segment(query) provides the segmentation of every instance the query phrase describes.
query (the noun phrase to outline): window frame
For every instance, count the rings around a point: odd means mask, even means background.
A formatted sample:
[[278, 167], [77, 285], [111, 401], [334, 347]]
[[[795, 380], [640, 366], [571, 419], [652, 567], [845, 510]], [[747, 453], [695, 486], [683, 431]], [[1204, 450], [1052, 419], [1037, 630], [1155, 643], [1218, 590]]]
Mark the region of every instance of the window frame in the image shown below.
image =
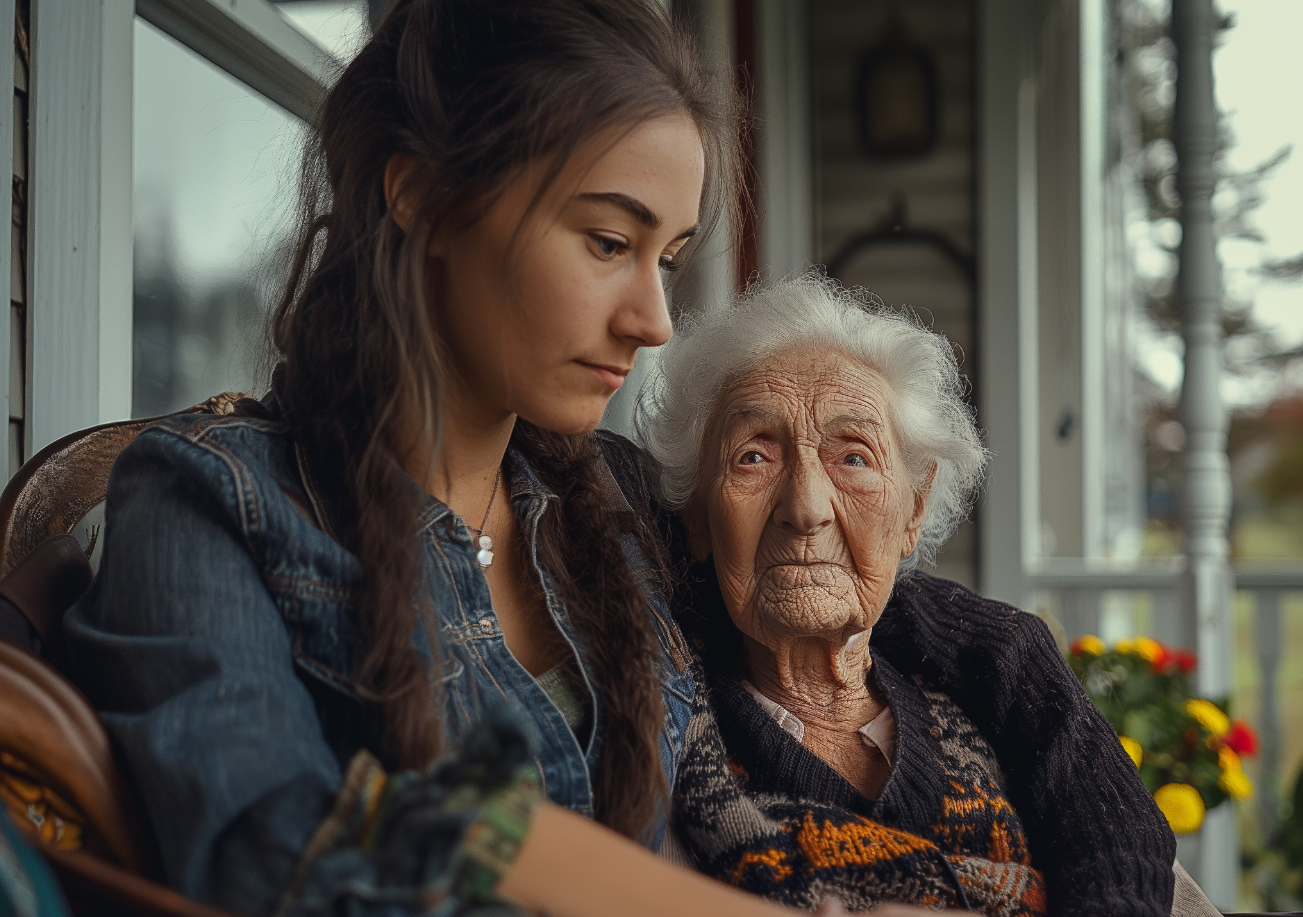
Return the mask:
[[[132, 179], [134, 21], [140, 17], [294, 116], [311, 123], [329, 87], [343, 64], [285, 18], [269, 0], [100, 0], [97, 14], [88, 15], [84, 0], [31, 0], [30, 150], [27, 307], [24, 333], [27, 353], [21, 402], [25, 406], [24, 460], [66, 433], [130, 416], [132, 391], [133, 246]], [[0, 41], [13, 61], [14, 0], [0, 0], [0, 14], [11, 32]], [[11, 328], [0, 322], [0, 360], [10, 363]], [[0, 155], [12, 155], [13, 144], [0, 137]]]

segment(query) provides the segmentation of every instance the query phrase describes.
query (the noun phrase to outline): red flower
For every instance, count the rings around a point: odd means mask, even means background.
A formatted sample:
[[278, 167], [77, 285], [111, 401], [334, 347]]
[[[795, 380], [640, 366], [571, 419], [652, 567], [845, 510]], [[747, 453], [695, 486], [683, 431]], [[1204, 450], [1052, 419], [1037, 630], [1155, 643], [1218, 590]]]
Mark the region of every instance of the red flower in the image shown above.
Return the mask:
[[1189, 650], [1182, 649], [1176, 651], [1173, 655], [1175, 664], [1180, 672], [1184, 674], [1188, 674], [1194, 671], [1198, 666], [1197, 656]]
[[1242, 757], [1256, 755], [1258, 751], [1258, 738], [1252, 727], [1242, 719], [1233, 720], [1230, 732], [1222, 738], [1221, 742]]
[[1161, 642], [1155, 641], [1158, 649], [1158, 654], [1151, 661], [1151, 668], [1153, 672], [1161, 674], [1171, 665], [1176, 661], [1176, 656], [1171, 649]]

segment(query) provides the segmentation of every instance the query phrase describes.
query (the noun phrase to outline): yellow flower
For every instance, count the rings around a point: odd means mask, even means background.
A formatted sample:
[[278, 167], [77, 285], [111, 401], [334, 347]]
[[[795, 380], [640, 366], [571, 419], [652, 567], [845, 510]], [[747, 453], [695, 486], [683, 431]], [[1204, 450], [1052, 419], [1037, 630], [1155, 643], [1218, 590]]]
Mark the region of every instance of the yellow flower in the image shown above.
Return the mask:
[[1202, 799], [1195, 787], [1182, 783], [1168, 783], [1154, 792], [1154, 800], [1168, 821], [1173, 832], [1177, 834], [1190, 834], [1198, 831], [1202, 824], [1206, 810]]
[[1135, 653], [1151, 663], [1163, 657], [1163, 650], [1160, 644], [1156, 641], [1147, 637], [1141, 636], [1134, 639]]
[[1218, 761], [1220, 769], [1224, 772], [1237, 771], [1242, 771], [1242, 763], [1238, 754], [1232, 749], [1223, 745], [1218, 750]]
[[1226, 714], [1212, 702], [1204, 699], [1188, 699], [1185, 705], [1186, 712], [1200, 723], [1208, 732], [1218, 737], [1225, 736], [1231, 729], [1230, 721]]
[[1253, 794], [1253, 785], [1242, 769], [1237, 768], [1224, 771], [1218, 782], [1219, 787], [1233, 799], [1241, 800], [1250, 798]]
[[1120, 654], [1136, 654], [1136, 646], [1135, 641], [1128, 638], [1125, 638], [1116, 642], [1113, 649]]
[[1091, 655], [1096, 656], [1102, 655], [1106, 649], [1105, 645], [1099, 637], [1091, 634], [1080, 636], [1076, 642], [1081, 652]]
[[1121, 744], [1138, 769], [1142, 761], [1143, 753], [1141, 744], [1136, 740], [1128, 736], [1122, 735], [1119, 738]]

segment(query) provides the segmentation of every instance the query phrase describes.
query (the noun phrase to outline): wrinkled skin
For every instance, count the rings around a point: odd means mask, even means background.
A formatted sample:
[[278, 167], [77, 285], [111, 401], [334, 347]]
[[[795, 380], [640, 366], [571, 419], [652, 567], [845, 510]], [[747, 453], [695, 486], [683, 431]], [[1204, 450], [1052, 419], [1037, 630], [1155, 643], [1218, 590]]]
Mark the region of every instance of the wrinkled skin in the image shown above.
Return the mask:
[[857, 731], [882, 710], [882, 701], [868, 684], [869, 637], [890, 596], [899, 562], [915, 549], [932, 479], [914, 481], [907, 468], [889, 414], [892, 392], [882, 374], [836, 352], [799, 349], [782, 354], [743, 376], [719, 401], [703, 455], [701, 483], [684, 516], [694, 554], [700, 561], [712, 556], [725, 604], [744, 638], [748, 677], [762, 692], [799, 717], [806, 726], [804, 743], [868, 795], [875, 795], [886, 775], [885, 759], [865, 747]]

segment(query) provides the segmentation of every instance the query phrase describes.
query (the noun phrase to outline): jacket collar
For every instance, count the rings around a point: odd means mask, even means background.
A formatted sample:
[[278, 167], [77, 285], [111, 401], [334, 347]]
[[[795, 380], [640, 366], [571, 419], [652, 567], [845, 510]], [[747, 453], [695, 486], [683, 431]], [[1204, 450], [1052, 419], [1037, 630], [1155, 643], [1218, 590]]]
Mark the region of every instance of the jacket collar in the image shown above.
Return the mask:
[[[299, 441], [295, 439], [294, 450], [297, 469], [315, 524], [336, 541], [342, 543], [340, 533], [347, 530], [348, 502], [345, 496], [328, 486], [324, 475], [314, 468], [314, 462]], [[513, 503], [518, 514], [556, 499], [556, 495], [541, 480], [520, 451], [513, 446], [509, 446], [504, 457], [503, 468], [504, 479], [510, 482]], [[448, 506], [432, 496], [422, 493], [423, 504], [417, 518], [417, 531], [424, 531], [453, 514]], [[419, 486], [408, 477], [412, 488], [419, 491]]]

